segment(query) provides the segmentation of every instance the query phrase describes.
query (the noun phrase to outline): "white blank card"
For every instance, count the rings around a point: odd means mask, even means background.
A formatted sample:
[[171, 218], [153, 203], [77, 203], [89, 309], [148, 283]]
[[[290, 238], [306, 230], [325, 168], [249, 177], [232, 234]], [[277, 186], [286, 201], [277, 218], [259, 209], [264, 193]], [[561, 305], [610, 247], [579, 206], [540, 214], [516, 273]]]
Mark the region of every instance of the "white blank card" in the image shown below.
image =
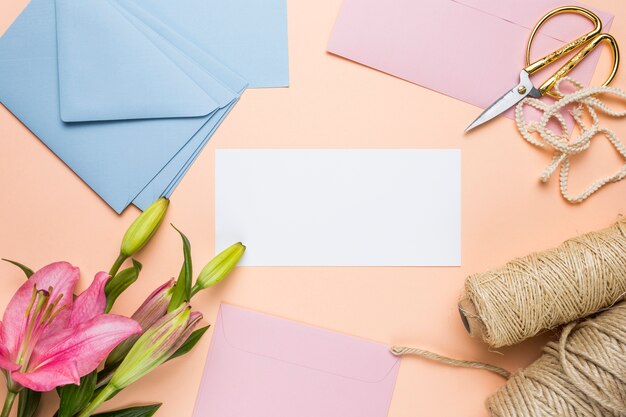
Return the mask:
[[216, 249], [220, 251], [239, 240], [248, 247], [240, 265], [249, 266], [459, 266], [461, 257], [460, 230], [460, 149], [387, 149], [383, 150], [293, 149], [225, 149], [216, 151]]

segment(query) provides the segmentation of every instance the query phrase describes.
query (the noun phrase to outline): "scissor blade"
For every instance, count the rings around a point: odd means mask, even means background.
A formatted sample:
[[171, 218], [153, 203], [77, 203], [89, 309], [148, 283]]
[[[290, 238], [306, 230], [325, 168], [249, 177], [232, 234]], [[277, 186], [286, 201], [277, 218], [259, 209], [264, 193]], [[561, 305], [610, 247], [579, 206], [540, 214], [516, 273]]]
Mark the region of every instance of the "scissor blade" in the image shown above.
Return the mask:
[[515, 105], [529, 95], [532, 97], [540, 97], [541, 95], [537, 89], [533, 85], [529, 78], [528, 74], [523, 70], [520, 75], [520, 83], [506, 93], [489, 107], [473, 122], [466, 128], [465, 133], [485, 123], [499, 115]]
[[488, 108], [475, 120], [466, 128], [465, 133], [491, 120], [509, 109], [528, 96], [528, 91], [524, 94], [519, 94], [518, 89], [518, 85], [504, 95]]

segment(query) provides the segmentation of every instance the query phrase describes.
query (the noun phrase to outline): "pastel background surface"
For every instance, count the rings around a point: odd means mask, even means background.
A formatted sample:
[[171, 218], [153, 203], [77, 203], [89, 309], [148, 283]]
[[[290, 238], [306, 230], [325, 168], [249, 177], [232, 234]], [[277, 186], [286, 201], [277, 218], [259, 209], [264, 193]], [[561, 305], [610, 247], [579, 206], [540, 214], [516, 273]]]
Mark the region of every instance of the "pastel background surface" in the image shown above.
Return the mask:
[[[510, 120], [501, 118], [466, 138], [461, 132], [479, 112], [477, 108], [326, 53], [325, 49], [342, 0], [303, 1], [288, 0], [291, 88], [247, 91], [174, 194], [167, 220], [186, 232], [192, 243], [197, 270], [213, 255], [214, 177], [213, 165], [215, 148], [251, 147], [284, 148], [353, 148], [462, 147], [462, 250], [463, 268], [241, 268], [215, 291], [200, 295], [195, 303], [211, 324], [222, 301], [386, 343], [414, 345], [462, 358], [488, 361], [514, 370], [538, 357], [543, 340], [536, 340], [495, 354], [466, 334], [456, 312], [456, 303], [465, 275], [499, 265], [513, 257], [558, 244], [568, 236], [606, 226], [620, 213], [626, 214], [626, 183], [610, 186], [581, 206], [570, 206], [559, 197], [556, 179], [543, 186], [536, 179], [551, 157], [524, 143]], [[137, 212], [132, 208], [119, 217], [5, 109], [0, 107], [0, 187], [3, 196], [0, 206], [0, 255], [37, 267], [56, 260], [67, 260], [81, 267], [84, 287], [97, 271], [108, 269], [116, 255], [120, 237]], [[403, 361], [389, 417], [426, 416], [486, 416], [482, 402], [503, 383], [502, 379], [480, 371], [454, 369], [420, 360], [408, 359]], [[166, 366], [114, 399], [109, 408], [130, 403], [164, 401], [160, 416], [191, 416], [211, 333], [189, 357]], [[162, 228], [153, 244], [138, 257], [145, 264], [141, 280], [120, 299], [117, 311], [130, 314], [150, 290], [178, 272], [181, 260], [179, 237], [170, 229]], [[573, 189], [581, 190], [594, 177], [618, 169], [620, 162], [600, 138], [589, 153], [573, 162]], [[616, 17], [612, 32], [626, 46], [626, 4], [609, 0], [587, 0], [588, 4], [615, 13]], [[14, 267], [0, 263], [0, 310], [24, 278]], [[11, 0], [0, 3], [0, 33], [5, 30], [27, 2], [23, 0]], [[511, 56], [502, 59], [519, 59], [525, 45], [511, 45]], [[600, 83], [609, 67], [606, 55], [595, 77]], [[626, 141], [626, 123], [609, 123]], [[625, 70], [623, 66], [615, 84], [625, 88]]]

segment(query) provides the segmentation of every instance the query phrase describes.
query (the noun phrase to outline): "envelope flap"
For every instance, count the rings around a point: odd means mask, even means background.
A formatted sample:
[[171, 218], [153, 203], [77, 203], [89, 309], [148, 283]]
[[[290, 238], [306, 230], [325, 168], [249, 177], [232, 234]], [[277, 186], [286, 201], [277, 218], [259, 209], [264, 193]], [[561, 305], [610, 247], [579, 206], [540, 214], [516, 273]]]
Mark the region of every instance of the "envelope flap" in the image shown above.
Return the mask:
[[399, 360], [391, 354], [385, 345], [307, 325], [222, 304], [215, 333], [221, 332], [227, 343], [233, 348], [252, 354], [343, 377], [354, 379], [369, 383], [375, 383], [385, 380]]
[[[605, 26], [604, 31], [608, 30], [613, 20], [613, 15], [604, 11], [592, 8], [575, 1], [552, 0], [503, 1], [499, 0], [449, 0], [484, 12], [529, 29], [533, 28], [540, 18], [549, 11], [558, 7], [576, 5], [587, 8], [598, 14]], [[555, 17], [553, 22], [547, 24], [541, 29], [541, 33], [554, 38], [563, 42], [568, 42], [577, 38], [594, 27], [585, 17], [572, 14], [568, 14]]]
[[106, 120], [118, 120], [204, 116], [219, 108], [217, 103], [153, 43], [134, 26], [107, 0], [56, 0], [57, 29], [61, 116], [62, 120], [68, 122]]

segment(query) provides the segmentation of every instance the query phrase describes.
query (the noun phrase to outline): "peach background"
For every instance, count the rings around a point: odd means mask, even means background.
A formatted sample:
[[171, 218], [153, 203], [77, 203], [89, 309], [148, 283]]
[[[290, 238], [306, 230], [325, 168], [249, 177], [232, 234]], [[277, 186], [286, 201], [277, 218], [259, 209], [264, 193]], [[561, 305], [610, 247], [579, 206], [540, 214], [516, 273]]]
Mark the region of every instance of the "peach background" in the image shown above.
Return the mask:
[[[558, 194], [556, 178], [546, 185], [538, 183], [538, 176], [551, 157], [523, 142], [510, 119], [500, 119], [467, 138], [461, 134], [480, 109], [326, 53], [325, 47], [342, 0], [289, 1], [291, 88], [248, 91], [206, 148], [175, 193], [167, 220], [187, 233], [192, 243], [196, 270], [213, 256], [213, 162], [216, 147], [388, 148], [455, 147], [463, 148], [463, 268], [241, 268], [213, 292], [201, 294], [194, 304], [211, 324], [222, 301], [382, 342], [420, 346], [460, 358], [488, 361], [512, 369], [526, 365], [539, 355], [542, 339], [496, 353], [466, 335], [456, 311], [456, 303], [465, 275], [499, 265], [513, 257], [558, 244], [572, 235], [606, 226], [626, 209], [626, 182], [610, 186], [579, 207], [566, 204]], [[115, 258], [122, 233], [138, 212], [130, 209], [119, 217], [5, 109], [0, 106], [0, 188], [3, 202], [0, 206], [0, 255], [37, 267], [56, 260], [69, 260], [83, 270], [83, 288], [97, 271], [107, 269]], [[486, 372], [455, 369], [416, 359], [404, 359], [389, 416], [485, 416], [483, 401], [504, 382]], [[115, 398], [107, 408], [131, 404], [164, 401], [159, 416], [191, 416], [211, 333], [190, 356], [169, 364]], [[130, 314], [150, 290], [178, 272], [181, 260], [180, 241], [173, 229], [163, 227], [152, 244], [138, 257], [145, 265], [140, 281], [121, 298], [116, 311]], [[573, 186], [579, 190], [593, 176], [617, 169], [620, 162], [601, 140], [587, 154], [573, 163]], [[620, 40], [626, 40], [626, 3], [607, 0], [588, 0], [588, 4], [613, 11], [617, 16], [612, 32]], [[23, 279], [19, 270], [1, 262], [0, 310]], [[27, 2], [23, 0], [0, 1], [0, 34], [5, 30]], [[626, 139], [626, 123], [611, 122], [621, 137]], [[625, 81], [623, 68], [615, 84], [622, 87]], [[604, 61], [596, 81], [609, 69]], [[523, 45], [512, 45], [512, 53], [521, 53]], [[48, 412], [52, 410], [53, 397], [47, 399]]]

